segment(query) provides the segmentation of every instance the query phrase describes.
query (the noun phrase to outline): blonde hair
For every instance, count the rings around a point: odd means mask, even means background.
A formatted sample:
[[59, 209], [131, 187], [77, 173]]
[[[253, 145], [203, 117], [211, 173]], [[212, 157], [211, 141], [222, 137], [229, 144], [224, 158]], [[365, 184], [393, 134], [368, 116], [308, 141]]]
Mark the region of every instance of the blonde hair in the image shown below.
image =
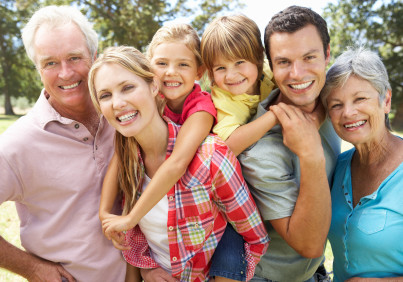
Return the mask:
[[147, 48], [147, 56], [150, 60], [153, 57], [155, 48], [159, 45], [163, 43], [175, 43], [180, 42], [186, 45], [186, 46], [195, 56], [198, 67], [203, 64], [200, 52], [200, 41], [199, 37], [197, 33], [189, 24], [184, 24], [180, 23], [178, 24], [173, 24], [162, 26], [154, 35], [150, 43]]
[[257, 65], [258, 71], [258, 80], [261, 76], [263, 71], [264, 53], [264, 48], [262, 43], [260, 30], [254, 21], [241, 14], [239, 15], [235, 15], [218, 17], [210, 23], [202, 35], [201, 44], [201, 53], [203, 61], [208, 71], [209, 78], [213, 83], [213, 71], [214, 63], [218, 57], [222, 57], [228, 60], [243, 59]]
[[[118, 165], [118, 180], [119, 186], [122, 191], [125, 198], [123, 214], [128, 214], [136, 202], [136, 191], [142, 183], [144, 176], [144, 170], [139, 155], [138, 143], [134, 137], [126, 137], [116, 131], [115, 140], [115, 150], [119, 160]], [[101, 113], [100, 107], [94, 83], [96, 73], [104, 64], [116, 64], [122, 67], [136, 75], [142, 78], [148, 83], [152, 83], [154, 79], [154, 75], [151, 71], [150, 63], [143, 54], [133, 47], [122, 46], [120, 47], [110, 47], [105, 50], [94, 63], [91, 68], [88, 77], [88, 81], [91, 98], [98, 113]], [[163, 99], [160, 95], [156, 95], [156, 99], [157, 107], [161, 116], [165, 105]]]

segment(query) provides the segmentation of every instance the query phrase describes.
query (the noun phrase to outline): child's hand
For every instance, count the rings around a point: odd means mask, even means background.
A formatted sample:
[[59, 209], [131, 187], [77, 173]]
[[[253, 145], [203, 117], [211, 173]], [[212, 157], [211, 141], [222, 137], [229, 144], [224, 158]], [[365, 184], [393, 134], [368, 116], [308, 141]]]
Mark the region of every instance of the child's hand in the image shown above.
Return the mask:
[[132, 223], [131, 217], [130, 219], [129, 215], [124, 215], [126, 216], [114, 216], [106, 218], [102, 223], [102, 228], [104, 231], [105, 236], [110, 240], [113, 233], [117, 233], [126, 231], [131, 229], [136, 225]]

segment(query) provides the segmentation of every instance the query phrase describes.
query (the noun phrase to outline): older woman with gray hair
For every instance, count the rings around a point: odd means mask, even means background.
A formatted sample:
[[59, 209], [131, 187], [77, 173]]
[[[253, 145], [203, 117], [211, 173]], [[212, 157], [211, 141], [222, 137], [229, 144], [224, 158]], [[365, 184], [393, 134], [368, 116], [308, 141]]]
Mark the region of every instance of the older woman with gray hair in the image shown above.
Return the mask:
[[354, 148], [340, 155], [336, 166], [332, 188], [332, 221], [328, 237], [334, 254], [334, 281], [354, 281], [371, 278], [382, 278], [386, 280], [403, 281], [403, 246], [401, 237], [403, 233], [403, 140], [391, 133], [388, 116], [391, 108], [391, 90], [386, 69], [378, 55], [361, 47], [348, 50], [338, 57], [327, 73], [326, 84], [322, 93], [322, 101], [328, 113], [337, 134], [344, 140], [353, 144]]

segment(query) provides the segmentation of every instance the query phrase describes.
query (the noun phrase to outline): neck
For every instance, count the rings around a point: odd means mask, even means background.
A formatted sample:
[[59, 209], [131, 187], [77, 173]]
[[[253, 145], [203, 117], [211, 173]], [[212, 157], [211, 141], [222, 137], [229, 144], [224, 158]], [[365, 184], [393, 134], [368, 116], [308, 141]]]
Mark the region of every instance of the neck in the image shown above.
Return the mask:
[[86, 127], [93, 136], [95, 136], [98, 128], [100, 119], [98, 114], [95, 109], [91, 101], [81, 107], [72, 109], [71, 108], [63, 107], [53, 101], [51, 97], [48, 100], [51, 106], [63, 117], [71, 119], [81, 123]]
[[141, 134], [135, 137], [139, 145], [141, 150], [141, 154], [144, 162], [146, 173], [149, 177], [152, 177], [161, 164], [165, 161], [166, 154], [168, 142], [168, 127], [165, 121], [158, 115], [158, 118], [149, 125], [145, 131]]
[[380, 135], [380, 137], [367, 143], [359, 144], [355, 144], [356, 152], [355, 157], [361, 166], [370, 166], [377, 163], [381, 163], [389, 158], [394, 153], [396, 141], [397, 136], [395, 136], [385, 129], [384, 133]]

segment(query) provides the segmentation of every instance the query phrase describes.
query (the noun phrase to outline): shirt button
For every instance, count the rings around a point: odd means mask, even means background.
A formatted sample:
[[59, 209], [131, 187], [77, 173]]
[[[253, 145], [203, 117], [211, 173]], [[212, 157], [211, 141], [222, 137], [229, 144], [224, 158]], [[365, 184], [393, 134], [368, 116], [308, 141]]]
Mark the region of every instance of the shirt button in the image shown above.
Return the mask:
[[95, 149], [98, 150], [98, 146], [96, 144]]
[[197, 223], [195, 223], [195, 227], [199, 227], [199, 224]]
[[169, 231], [172, 231], [174, 229], [173, 226], [169, 226], [168, 230], [169, 228]]
[[172, 201], [174, 199], [173, 196], [169, 196], [169, 200]]
[[172, 261], [176, 262], [174, 261], [177, 261], [177, 257], [173, 257], [172, 260]]
[[77, 129], [81, 126], [80, 125], [76, 123], [75, 126], [76, 130]]
[[88, 141], [88, 137], [86, 137], [82, 140], [84, 141]]

